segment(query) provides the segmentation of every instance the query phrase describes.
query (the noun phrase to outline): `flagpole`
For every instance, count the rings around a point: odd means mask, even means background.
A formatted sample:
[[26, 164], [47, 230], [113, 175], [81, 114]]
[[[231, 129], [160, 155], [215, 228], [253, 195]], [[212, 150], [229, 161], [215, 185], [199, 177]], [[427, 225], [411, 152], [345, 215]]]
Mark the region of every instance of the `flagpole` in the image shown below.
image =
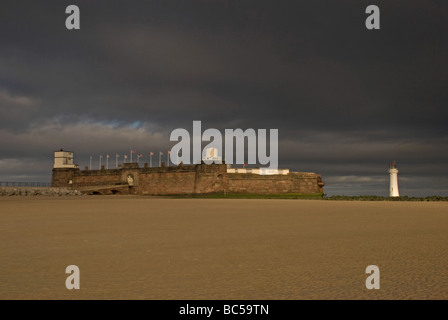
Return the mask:
[[167, 166], [169, 167], [170, 166], [170, 162], [169, 158], [170, 154], [170, 151], [168, 151], [167, 154]]
[[150, 153], [150, 167], [152, 167], [152, 153]]
[[90, 156], [90, 164], [89, 169], [92, 170], [92, 156]]
[[132, 151], [131, 149], [130, 156], [130, 163], [132, 163]]
[[118, 168], [118, 154], [116, 154], [116, 168]]
[[102, 155], [100, 155], [99, 162], [99, 170], [101, 170], [101, 165]]
[[108, 170], [108, 163], [109, 155], [107, 155], [106, 160], [106, 170]]
[[161, 158], [162, 152], [159, 152], [159, 167], [161, 167]]

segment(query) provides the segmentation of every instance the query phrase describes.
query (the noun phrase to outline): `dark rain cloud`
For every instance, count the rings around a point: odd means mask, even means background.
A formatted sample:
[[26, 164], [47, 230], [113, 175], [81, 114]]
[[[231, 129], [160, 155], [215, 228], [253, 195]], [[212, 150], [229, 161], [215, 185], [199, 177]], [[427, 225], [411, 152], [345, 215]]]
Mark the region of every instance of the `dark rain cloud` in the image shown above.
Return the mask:
[[[448, 174], [447, 121], [448, 45], [446, 27], [448, 4], [444, 1], [285, 1], [7, 1], [0, 5], [0, 179], [49, 179], [52, 151], [60, 147], [74, 150], [78, 161], [82, 166], [88, 164], [90, 155], [126, 153], [132, 148], [146, 153], [170, 149], [169, 133], [179, 126], [191, 131], [192, 120], [202, 120], [204, 128], [278, 128], [280, 135], [280, 166], [303, 171], [315, 171], [323, 174], [330, 193], [387, 193], [387, 164], [394, 159], [398, 162], [404, 190], [412, 194], [447, 194]], [[381, 8], [381, 31], [368, 31], [365, 27], [365, 7], [374, 3]], [[65, 28], [65, 7], [76, 3], [81, 9], [81, 30], [69, 31]], [[437, 182], [428, 186], [430, 178]]]

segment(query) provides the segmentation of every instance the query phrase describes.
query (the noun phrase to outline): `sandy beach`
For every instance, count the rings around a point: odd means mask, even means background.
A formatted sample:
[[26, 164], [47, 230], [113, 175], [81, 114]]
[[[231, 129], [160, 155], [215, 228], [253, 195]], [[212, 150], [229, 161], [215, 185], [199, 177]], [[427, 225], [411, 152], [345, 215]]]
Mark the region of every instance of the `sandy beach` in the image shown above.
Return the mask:
[[[82, 196], [78, 197], [9, 197], [0, 199], [0, 299], [295, 299], [448, 299], [448, 202], [391, 202], [300, 200], [184, 199], [151, 198], [124, 196]], [[78, 265], [81, 275], [81, 290], [68, 290], [65, 286], [67, 265]], [[367, 265], [377, 265], [380, 269], [380, 290], [367, 290], [365, 285]]]

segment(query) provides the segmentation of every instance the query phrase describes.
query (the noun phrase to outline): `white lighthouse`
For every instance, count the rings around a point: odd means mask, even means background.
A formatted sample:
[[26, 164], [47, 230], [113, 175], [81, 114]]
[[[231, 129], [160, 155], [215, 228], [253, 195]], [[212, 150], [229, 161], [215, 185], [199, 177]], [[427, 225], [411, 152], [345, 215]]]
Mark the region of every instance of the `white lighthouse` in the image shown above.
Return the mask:
[[398, 180], [398, 169], [397, 169], [395, 161], [391, 163], [389, 171], [390, 175], [390, 197], [399, 197]]

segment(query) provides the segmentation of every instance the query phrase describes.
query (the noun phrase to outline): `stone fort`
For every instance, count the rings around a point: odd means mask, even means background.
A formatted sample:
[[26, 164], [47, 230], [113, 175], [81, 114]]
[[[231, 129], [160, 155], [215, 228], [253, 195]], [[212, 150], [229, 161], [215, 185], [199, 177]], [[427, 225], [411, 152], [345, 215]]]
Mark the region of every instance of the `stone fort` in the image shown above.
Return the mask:
[[92, 170], [87, 167], [82, 171], [73, 161], [73, 152], [61, 150], [55, 152], [51, 186], [56, 187], [72, 188], [88, 194], [124, 194], [147, 195], [179, 195], [220, 193], [225, 194], [290, 194], [294, 193], [307, 194], [317, 194], [323, 192], [324, 182], [319, 174], [306, 172], [291, 172], [287, 169], [275, 169], [255, 168], [251, 169], [239, 168], [234, 168], [226, 164], [209, 164], [183, 165], [167, 166], [163, 163], [157, 167], [149, 167], [146, 162], [141, 168], [138, 163], [125, 163], [114, 169], [105, 169], [102, 165], [100, 170]]

